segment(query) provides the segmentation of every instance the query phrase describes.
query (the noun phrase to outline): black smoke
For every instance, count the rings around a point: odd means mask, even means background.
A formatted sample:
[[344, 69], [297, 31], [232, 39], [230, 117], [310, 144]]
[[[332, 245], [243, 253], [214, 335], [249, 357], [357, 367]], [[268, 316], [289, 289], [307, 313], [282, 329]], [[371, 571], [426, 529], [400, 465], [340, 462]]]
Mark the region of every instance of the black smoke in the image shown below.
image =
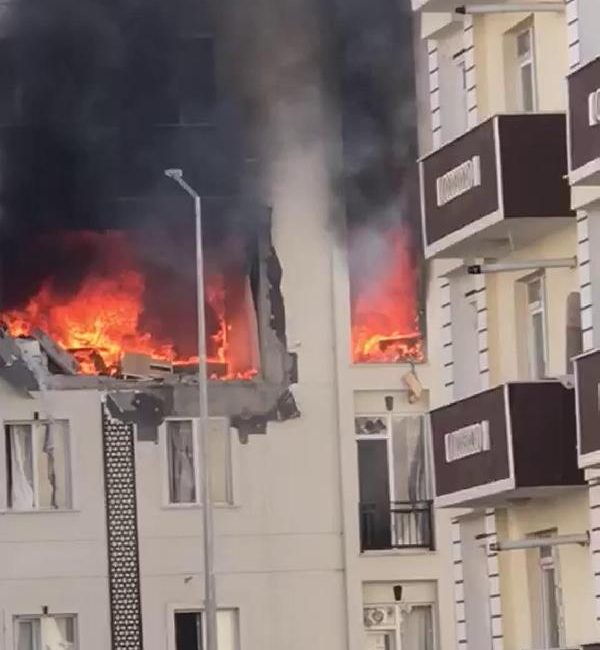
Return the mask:
[[[63, 238], [61, 232], [130, 229], [138, 257], [149, 279], [148, 321], [158, 323], [156, 304], [173, 303], [164, 296], [185, 295], [187, 305], [195, 285], [194, 228], [191, 199], [163, 175], [165, 167], [183, 167], [190, 182], [208, 199], [205, 208], [206, 240], [214, 258], [224, 257], [215, 251], [226, 239], [222, 222], [227, 221], [230, 201], [210, 198], [235, 196], [240, 167], [239, 127], [223, 95], [217, 103], [213, 20], [207, 2], [194, 0], [24, 0], [13, 3], [0, 24], [0, 213], [1, 308], [21, 307], [47, 281], [64, 296], [74, 293], [89, 273], [105, 272], [101, 256], [86, 238]], [[181, 320], [193, 324], [186, 311]]]

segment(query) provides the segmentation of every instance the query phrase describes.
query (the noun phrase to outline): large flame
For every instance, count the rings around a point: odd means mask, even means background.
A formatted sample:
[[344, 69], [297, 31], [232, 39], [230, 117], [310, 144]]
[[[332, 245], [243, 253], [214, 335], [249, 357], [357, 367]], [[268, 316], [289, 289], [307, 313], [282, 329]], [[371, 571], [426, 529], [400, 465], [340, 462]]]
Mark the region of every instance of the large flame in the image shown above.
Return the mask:
[[[0, 317], [12, 336], [31, 336], [35, 329], [43, 331], [62, 347], [71, 352], [80, 363], [81, 371], [87, 374], [118, 372], [123, 355], [127, 352], [146, 354], [156, 360], [168, 361], [174, 364], [197, 364], [198, 356], [181, 357], [174, 341], [155, 336], [141, 326], [145, 295], [145, 278], [143, 272], [135, 267], [134, 258], [129, 252], [126, 234], [117, 230], [104, 233], [78, 233], [90, 241], [98, 240], [109, 256], [108, 267], [113, 260], [114, 272], [106, 274], [106, 263], [102, 273], [89, 273], [80, 284], [76, 292], [66, 296], [49, 281], [44, 282], [38, 292], [29, 299], [24, 307], [5, 311]], [[205, 278], [206, 302], [216, 316], [217, 326], [209, 335], [207, 346], [211, 351], [207, 359], [209, 366], [220, 368], [210, 373], [213, 378], [228, 379], [249, 379], [257, 373], [253, 367], [242, 367], [231, 358], [229, 342], [234, 324], [227, 321], [224, 277], [218, 273]], [[239, 317], [235, 322], [240, 327]]]
[[416, 362], [424, 360], [424, 343], [419, 321], [418, 281], [411, 236], [408, 226], [398, 226], [384, 232], [375, 232], [371, 229], [358, 230], [352, 234], [349, 244], [349, 259], [352, 296], [352, 356], [355, 363]]

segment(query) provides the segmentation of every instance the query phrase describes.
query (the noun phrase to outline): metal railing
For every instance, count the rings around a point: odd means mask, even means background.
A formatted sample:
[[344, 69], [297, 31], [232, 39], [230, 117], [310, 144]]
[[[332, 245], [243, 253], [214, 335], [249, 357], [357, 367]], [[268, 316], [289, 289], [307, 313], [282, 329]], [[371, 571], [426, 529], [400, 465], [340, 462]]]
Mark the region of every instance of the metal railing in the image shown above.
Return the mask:
[[361, 503], [359, 508], [361, 551], [395, 549], [425, 549], [434, 550], [434, 537], [432, 505], [432, 501], [422, 501], [408, 502], [394, 501], [390, 503]]

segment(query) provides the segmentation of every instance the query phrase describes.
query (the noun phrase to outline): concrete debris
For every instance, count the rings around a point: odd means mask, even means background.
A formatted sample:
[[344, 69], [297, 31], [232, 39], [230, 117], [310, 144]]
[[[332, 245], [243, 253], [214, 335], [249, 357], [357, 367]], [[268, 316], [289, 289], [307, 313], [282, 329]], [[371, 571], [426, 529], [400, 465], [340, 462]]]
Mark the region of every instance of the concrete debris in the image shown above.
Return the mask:
[[21, 392], [35, 391], [39, 389], [39, 383], [35, 373], [25, 359], [21, 350], [14, 339], [4, 330], [0, 330], [0, 377], [7, 381], [14, 388]]
[[32, 334], [51, 361], [57, 366], [59, 370], [67, 374], [74, 375], [80, 373], [80, 368], [79, 364], [75, 358], [61, 347], [54, 342], [51, 338], [42, 331], [37, 328], [33, 330]]
[[145, 379], [154, 379], [163, 378], [173, 374], [173, 364], [167, 361], [159, 361], [146, 354], [127, 352], [123, 355], [121, 363], [121, 373], [124, 378]]

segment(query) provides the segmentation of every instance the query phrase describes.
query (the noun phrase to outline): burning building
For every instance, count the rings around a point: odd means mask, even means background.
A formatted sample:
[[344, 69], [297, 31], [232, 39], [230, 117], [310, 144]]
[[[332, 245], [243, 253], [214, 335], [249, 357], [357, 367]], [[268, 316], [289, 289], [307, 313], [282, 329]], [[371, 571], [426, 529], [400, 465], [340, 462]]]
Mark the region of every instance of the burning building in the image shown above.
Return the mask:
[[[269, 2], [253, 7], [194, 0], [29, 0], [8, 5], [4, 13], [0, 55], [0, 398], [4, 436], [0, 451], [0, 540], [10, 548], [0, 561], [0, 609], [9, 649], [36, 650], [42, 644], [79, 650], [202, 650], [204, 640], [195, 290], [201, 274], [195, 264], [193, 204], [162, 172], [179, 167], [202, 198], [209, 413], [208, 449], [215, 514], [219, 650], [304, 650], [309, 647], [362, 650], [373, 602], [392, 600], [390, 584], [371, 581], [365, 566], [404, 585], [407, 608], [392, 602], [393, 615], [433, 634], [437, 596], [430, 562], [435, 544], [427, 479], [422, 402], [414, 369], [410, 384], [399, 379], [425, 358], [422, 284], [413, 209], [405, 196], [411, 146], [401, 155], [381, 143], [408, 141], [411, 128], [371, 131], [393, 114], [398, 91], [405, 98], [413, 92], [408, 81], [394, 92], [379, 79], [362, 85], [364, 70], [348, 54], [369, 49], [357, 39], [355, 7], [326, 2]], [[386, 21], [399, 29], [385, 36], [386, 48], [395, 43], [412, 62], [407, 13], [381, 0], [382, 12], [368, 30], [378, 34]], [[399, 550], [414, 564], [407, 574], [367, 553]], [[369, 99], [378, 106], [366, 131], [358, 130]], [[361, 159], [358, 149], [375, 141], [376, 158]], [[340, 82], [339, 95], [326, 83], [332, 74]], [[333, 19], [343, 39], [329, 39]]]
[[[1, 319], [8, 336], [37, 340], [47, 337], [73, 357], [72, 371], [88, 375], [130, 378], [166, 377], [167, 382], [183, 382], [197, 371], [195, 287], [199, 272], [195, 263], [192, 206], [162, 174], [165, 167], [181, 167], [203, 198], [207, 351], [210, 380], [250, 382], [240, 389], [249, 397], [223, 415], [253, 418], [273, 411], [290, 382], [294, 364], [286, 350], [284, 309], [279, 290], [280, 267], [270, 239], [270, 210], [256, 204], [243, 189], [249, 155], [230, 90], [217, 83], [215, 37], [208, 28], [210, 11], [200, 3], [114, 3], [57, 1], [51, 4], [34, 1], [9, 8], [5, 21], [8, 37], [3, 41], [4, 105], [3, 172], [0, 199], [4, 216], [0, 236], [2, 276]], [[262, 364], [262, 354], [272, 357]]]

